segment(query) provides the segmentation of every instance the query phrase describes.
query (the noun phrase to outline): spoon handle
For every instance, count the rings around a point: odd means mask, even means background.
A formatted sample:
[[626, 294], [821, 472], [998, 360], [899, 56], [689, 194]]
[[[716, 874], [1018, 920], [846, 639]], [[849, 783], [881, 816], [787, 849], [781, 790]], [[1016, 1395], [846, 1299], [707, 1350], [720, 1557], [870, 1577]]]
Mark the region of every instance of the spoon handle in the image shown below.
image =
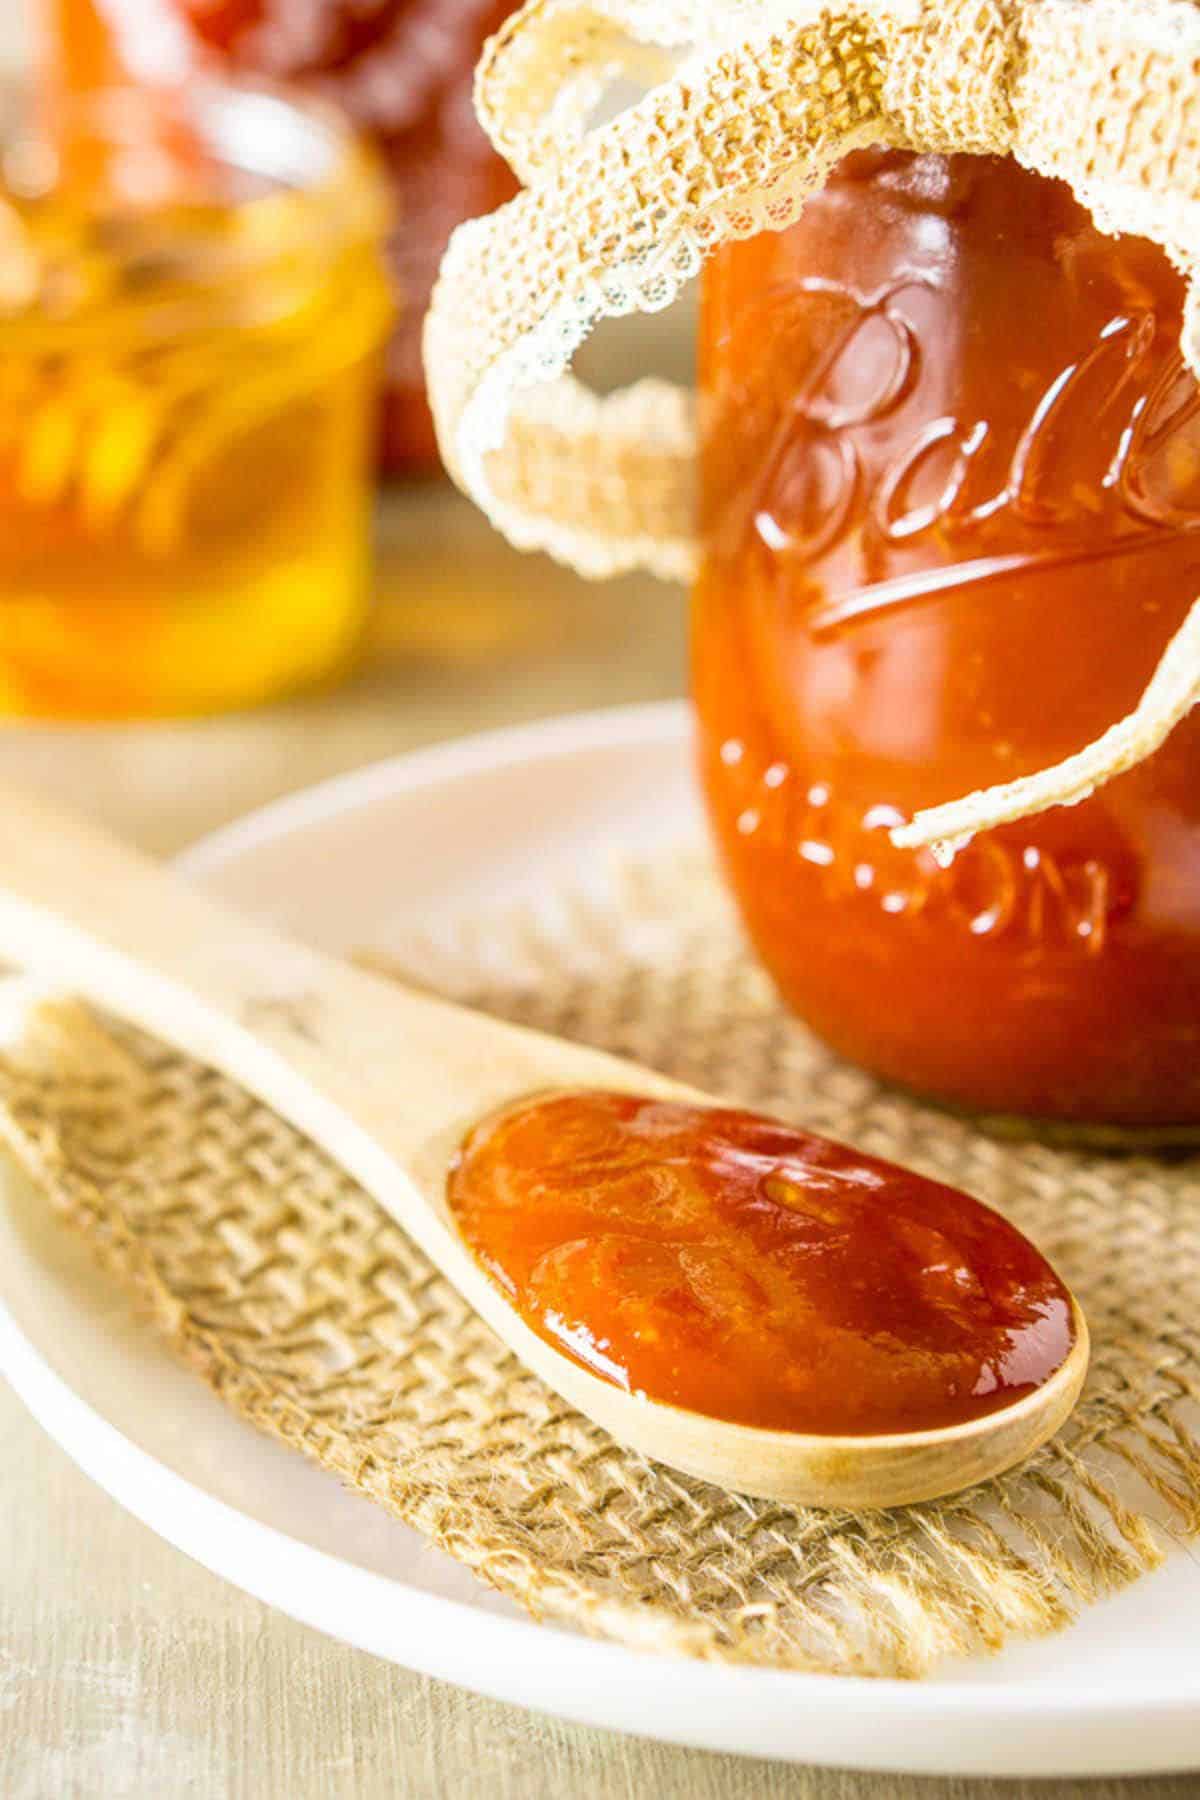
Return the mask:
[[185, 884], [164, 867], [28, 793], [0, 787], [0, 818], [6, 823], [0, 877], [0, 954], [174, 1045], [239, 1082], [320, 1145], [377, 1197], [443, 1267], [463, 1255], [442, 1200], [447, 1158], [469, 1125], [494, 1107], [546, 1087], [599, 1084], [650, 1089], [671, 1085], [604, 1055], [505, 1023], [405, 988], [277, 934]]
[[26, 793], [0, 788], [0, 816], [6, 827], [0, 882], [0, 955], [18, 961], [234, 1078], [311, 1138], [366, 1188], [527, 1366], [625, 1445], [729, 1488], [812, 1504], [886, 1506], [942, 1494], [1008, 1467], [1057, 1428], [1075, 1400], [1086, 1366], [1086, 1327], [1078, 1314], [1076, 1348], [1055, 1377], [1022, 1402], [956, 1430], [864, 1439], [815, 1437], [745, 1426], [649, 1400], [595, 1375], [532, 1330], [468, 1250], [445, 1203], [449, 1160], [470, 1125], [505, 1103], [546, 1089], [590, 1087], [693, 1100], [707, 1098], [649, 1070], [413, 992], [275, 934], [180, 882], [166, 869]]

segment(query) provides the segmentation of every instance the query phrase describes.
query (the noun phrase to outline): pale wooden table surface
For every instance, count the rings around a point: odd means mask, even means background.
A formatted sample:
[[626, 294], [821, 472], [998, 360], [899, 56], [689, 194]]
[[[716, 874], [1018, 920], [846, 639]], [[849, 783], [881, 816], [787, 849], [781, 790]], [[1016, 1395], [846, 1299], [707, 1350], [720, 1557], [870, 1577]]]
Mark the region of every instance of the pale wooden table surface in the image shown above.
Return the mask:
[[[1197, 1796], [1200, 1777], [1086, 1784], [945, 1782], [806, 1771], [686, 1752], [548, 1722], [386, 1666], [290, 1622], [185, 1560], [88, 1483], [0, 1386], [0, 1795], [5, 1800], [246, 1797], [250, 1800], [371, 1800], [396, 1794], [420, 1800], [742, 1800], [766, 1794], [785, 1800], [981, 1800], [1000, 1795]], [[675, 695], [684, 685], [684, 627], [680, 595], [635, 581], [597, 590], [502, 549], [465, 504], [433, 491], [422, 505], [393, 506], [384, 522], [378, 643], [360, 677], [348, 690], [258, 715], [159, 727], [0, 732], [0, 776], [31, 779], [165, 853], [251, 806], [337, 771], [436, 739], [561, 711]]]

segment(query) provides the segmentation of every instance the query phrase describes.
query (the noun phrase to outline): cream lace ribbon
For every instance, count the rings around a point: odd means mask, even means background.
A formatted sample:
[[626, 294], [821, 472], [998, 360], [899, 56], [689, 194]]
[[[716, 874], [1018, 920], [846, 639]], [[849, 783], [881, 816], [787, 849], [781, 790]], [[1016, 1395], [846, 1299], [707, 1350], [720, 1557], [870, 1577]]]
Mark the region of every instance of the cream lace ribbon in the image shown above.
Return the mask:
[[[426, 362], [442, 450], [451, 473], [514, 544], [550, 553], [595, 578], [641, 565], [666, 578], [687, 579], [699, 555], [693, 527], [696, 445], [692, 396], [657, 380], [598, 398], [567, 373], [575, 352], [602, 319], [668, 307], [718, 244], [787, 226], [844, 153], [874, 143], [938, 152], [1009, 153], [1031, 169], [1066, 180], [1103, 227], [1156, 240], [1189, 277], [1182, 351], [1200, 374], [1200, 295], [1192, 276], [1200, 256], [1200, 7], [1191, 0], [847, 0], [820, 8], [797, 0], [529, 0], [485, 50], [476, 95], [485, 128], [527, 186], [506, 208], [460, 228], [449, 247], [426, 328]], [[1059, 804], [1072, 804], [1155, 750], [1200, 697], [1200, 600], [1172, 641], [1137, 708], [1082, 751], [1049, 769], [921, 813], [892, 834], [899, 845], [952, 847], [971, 833]], [[618, 80], [650, 85], [642, 98], [596, 129], [587, 122]]]

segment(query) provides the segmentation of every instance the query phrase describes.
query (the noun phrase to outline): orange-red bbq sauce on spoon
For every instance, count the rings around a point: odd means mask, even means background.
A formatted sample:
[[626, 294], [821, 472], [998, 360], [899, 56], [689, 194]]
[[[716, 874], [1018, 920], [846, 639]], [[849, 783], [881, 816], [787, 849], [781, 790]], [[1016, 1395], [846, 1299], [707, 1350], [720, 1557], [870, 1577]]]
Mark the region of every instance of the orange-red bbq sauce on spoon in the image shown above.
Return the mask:
[[750, 1112], [589, 1091], [533, 1099], [484, 1122], [469, 1135], [450, 1173], [449, 1202], [466, 1243], [532, 1329], [597, 1375], [651, 1399], [750, 1426], [844, 1436], [915, 1432], [965, 1423], [1014, 1403], [1044, 1384], [1065, 1362], [1075, 1337], [1070, 1296], [1050, 1264], [1010, 1223], [968, 1195], [883, 1161]]

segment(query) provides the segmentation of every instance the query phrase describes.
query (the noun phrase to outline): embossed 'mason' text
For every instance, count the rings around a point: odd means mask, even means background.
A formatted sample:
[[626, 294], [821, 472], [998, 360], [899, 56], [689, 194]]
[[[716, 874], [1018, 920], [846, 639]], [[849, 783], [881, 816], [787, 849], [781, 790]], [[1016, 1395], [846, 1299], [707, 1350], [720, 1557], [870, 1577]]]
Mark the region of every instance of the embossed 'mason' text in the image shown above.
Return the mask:
[[805, 870], [813, 892], [826, 901], [858, 901], [894, 918], [937, 920], [939, 926], [984, 942], [1002, 941], [1009, 946], [1073, 949], [1093, 958], [1103, 952], [1113, 920], [1129, 903], [1111, 865], [1100, 856], [1050, 852], [1036, 845], [984, 835], [967, 846], [947, 869], [937, 865], [928, 851], [904, 852], [892, 846], [887, 831], [903, 819], [895, 807], [881, 803], [865, 810], [840, 802], [828, 780], [801, 777], [783, 761], [756, 764], [740, 740], [729, 739], [719, 748], [716, 780], [747, 848], [788, 862]]

